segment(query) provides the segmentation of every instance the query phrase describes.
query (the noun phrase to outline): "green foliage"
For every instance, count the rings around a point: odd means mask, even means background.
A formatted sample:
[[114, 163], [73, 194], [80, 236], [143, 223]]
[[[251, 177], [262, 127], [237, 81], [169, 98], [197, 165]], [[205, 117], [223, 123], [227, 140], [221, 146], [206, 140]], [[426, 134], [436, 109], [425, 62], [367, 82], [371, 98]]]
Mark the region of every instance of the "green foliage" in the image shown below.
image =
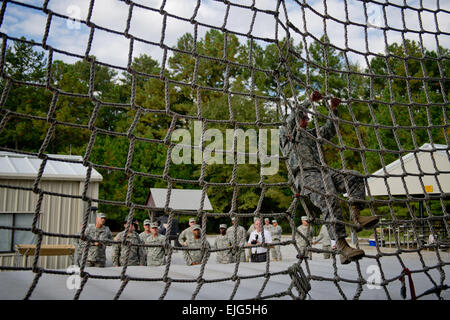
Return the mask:
[[[381, 102], [373, 105], [375, 119], [370, 119], [367, 123], [389, 126], [396, 125], [410, 127], [410, 130], [378, 129], [379, 139], [374, 129], [367, 129], [367, 147], [376, 149], [397, 150], [404, 149], [408, 150], [415, 149], [414, 139], [419, 146], [430, 141], [429, 133], [435, 143], [443, 143], [450, 132], [448, 128], [435, 128], [428, 130], [416, 128], [421, 126], [440, 125], [445, 123], [444, 118], [448, 119], [449, 114], [447, 108], [426, 105], [430, 103], [443, 103], [443, 94], [449, 98], [448, 81], [444, 81], [444, 93], [437, 82], [429, 82], [412, 79], [407, 81], [402, 79], [386, 80], [386, 78], [376, 78], [373, 85], [374, 98]], [[395, 57], [385, 58], [376, 57], [371, 62], [371, 70], [374, 74], [387, 76], [392, 73], [398, 76], [424, 77], [421, 61], [413, 59], [404, 60]], [[409, 57], [422, 58], [422, 53], [420, 47], [415, 41], [406, 40], [406, 48], [396, 43], [389, 46], [388, 51], [393, 55], [404, 58], [407, 53]], [[427, 51], [425, 55], [424, 65], [427, 77], [440, 76], [439, 65], [434, 61], [426, 57], [436, 57], [436, 53]], [[374, 171], [381, 167], [379, 156], [375, 153], [367, 153], [368, 171]], [[450, 77], [450, 65], [446, 59], [442, 61], [443, 77]], [[395, 161], [398, 157], [391, 153], [384, 153], [383, 157], [386, 164]], [[440, 47], [441, 53], [448, 56], [449, 50]], [[395, 101], [399, 104], [388, 105], [391, 101]], [[369, 99], [369, 92], [365, 95]]]
[[[5, 56], [5, 73], [13, 79], [27, 83], [37, 83], [41, 84], [45, 82], [45, 70], [46, 60], [43, 53], [35, 51], [32, 44], [24, 42], [14, 42], [13, 47], [8, 46]], [[38, 151], [42, 142], [45, 137], [48, 126], [46, 122], [42, 120], [35, 119], [12, 117], [7, 123], [0, 137], [0, 145], [15, 149], [19, 149], [27, 151]], [[19, 113], [46, 118], [50, 102], [52, 98], [51, 94], [43, 88], [13, 83], [10, 88], [9, 93], [3, 108]], [[3, 78], [0, 83], [0, 90], [5, 90], [6, 82]]]

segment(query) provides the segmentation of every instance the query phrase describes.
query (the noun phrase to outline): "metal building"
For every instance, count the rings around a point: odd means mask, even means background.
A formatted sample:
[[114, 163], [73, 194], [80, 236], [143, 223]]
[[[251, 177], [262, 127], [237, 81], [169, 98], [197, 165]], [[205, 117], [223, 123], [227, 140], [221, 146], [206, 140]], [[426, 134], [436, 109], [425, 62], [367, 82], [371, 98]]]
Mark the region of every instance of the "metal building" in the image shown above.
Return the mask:
[[[173, 210], [188, 211], [198, 211], [201, 207], [202, 190], [190, 189], [172, 189], [170, 195], [170, 201], [168, 207]], [[146, 204], [151, 207], [156, 208], [164, 208], [166, 203], [168, 189], [160, 188], [150, 188], [149, 194], [147, 198]], [[205, 195], [203, 206], [203, 211], [209, 211], [213, 210], [212, 206], [208, 197], [206, 193]]]
[[[60, 159], [64, 161], [48, 160], [38, 188], [53, 194], [44, 194], [38, 225], [39, 228], [46, 232], [64, 234], [76, 234], [80, 231], [80, 227], [87, 204], [79, 198], [64, 197], [64, 195], [82, 196], [87, 170], [81, 163], [83, 157], [68, 155], [47, 155], [51, 158]], [[32, 191], [42, 160], [34, 156], [20, 154], [8, 152], [0, 152], [0, 226], [9, 226], [30, 228], [32, 223], [38, 199], [38, 195]], [[16, 245], [36, 243], [36, 236], [30, 231], [23, 231], [7, 229], [0, 229], [0, 266], [31, 265], [33, 256], [28, 257], [28, 262], [16, 253]], [[73, 263], [69, 255], [63, 256], [40, 256], [38, 265], [45, 268], [56, 269], [66, 268]], [[98, 200], [99, 185], [103, 178], [97, 171], [93, 169], [91, 175], [87, 196]], [[43, 236], [42, 245], [56, 245], [71, 244], [74, 239], [51, 236]]]
[[[385, 167], [386, 171], [382, 168], [372, 174], [378, 177], [372, 177], [367, 180], [368, 185], [371, 196], [378, 196], [397, 195], [403, 196], [407, 195], [440, 194], [446, 198], [450, 193], [450, 163], [448, 145], [434, 144], [434, 149], [431, 144], [427, 143], [420, 147], [419, 152], [415, 153], [409, 153], [401, 158], [391, 163]], [[386, 183], [389, 187], [389, 192], [386, 186]]]
[[[424, 208], [424, 201], [428, 195], [438, 196], [442, 199], [450, 199], [450, 165], [449, 148], [447, 145], [426, 143], [419, 148], [418, 152], [413, 153], [409, 153], [372, 174], [377, 176], [367, 179], [368, 191], [366, 188], [366, 194], [375, 197], [380, 196], [387, 196], [400, 197], [413, 196], [418, 202], [418, 212], [420, 220], [425, 217]], [[394, 228], [389, 223], [383, 224], [383, 218], [380, 224], [381, 230], [381, 238], [384, 239], [384, 234], [388, 235], [387, 238], [390, 246], [391, 232], [397, 237], [397, 241], [401, 243], [405, 243], [408, 247], [416, 242], [413, 231], [410, 224], [403, 224], [399, 225]], [[419, 237], [426, 243], [430, 230], [422, 220], [419, 225], [420, 229]], [[441, 228], [443, 235], [447, 236], [443, 223], [439, 220], [432, 221], [434, 230], [438, 233]]]

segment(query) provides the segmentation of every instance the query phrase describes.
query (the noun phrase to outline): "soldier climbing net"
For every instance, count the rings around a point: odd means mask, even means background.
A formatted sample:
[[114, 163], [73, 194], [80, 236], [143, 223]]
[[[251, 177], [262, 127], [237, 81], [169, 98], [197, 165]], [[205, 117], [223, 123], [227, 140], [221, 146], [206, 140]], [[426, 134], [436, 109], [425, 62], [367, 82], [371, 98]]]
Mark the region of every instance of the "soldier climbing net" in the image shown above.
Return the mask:
[[[280, 242], [279, 246], [294, 246], [298, 251], [295, 221], [301, 206], [314, 223], [331, 223], [315, 216], [300, 190], [296, 190], [292, 173], [288, 168], [285, 182], [272, 182], [261, 172], [259, 181], [252, 183], [239, 183], [236, 138], [232, 146], [233, 166], [231, 179], [222, 183], [205, 180], [207, 165], [204, 159], [201, 165], [199, 179], [175, 178], [170, 175], [171, 153], [175, 145], [171, 140], [173, 132], [180, 124], [197, 120], [202, 122], [201, 150], [205, 150], [205, 133], [207, 126], [226, 125], [236, 129], [247, 127], [277, 129], [285, 123], [286, 116], [299, 100], [318, 89], [315, 77], [320, 73], [325, 81], [319, 90], [328, 98], [339, 92], [348, 119], [336, 117], [331, 118], [337, 128], [347, 126], [353, 127], [357, 146], [348, 145], [338, 129], [336, 144], [316, 137], [318, 144], [324, 144], [341, 159], [339, 168], [332, 168], [322, 154], [322, 167], [338, 172], [347, 168], [348, 151], [361, 158], [364, 179], [382, 178], [388, 192], [384, 199], [372, 196], [368, 187], [366, 203], [372, 215], [377, 215], [377, 206], [384, 205], [389, 208], [385, 225], [395, 228], [406, 222], [411, 228], [416, 248], [404, 249], [396, 237], [394, 244], [397, 250], [390, 253], [383, 252], [376, 232], [376, 254], [366, 254], [365, 259], [373, 260], [381, 271], [381, 285], [387, 298], [392, 299], [387, 285], [414, 273], [424, 273], [431, 283], [431, 292], [438, 296], [447, 288], [445, 268], [450, 262], [443, 260], [439, 249], [448, 241], [449, 229], [445, 190], [437, 176], [450, 173], [436, 166], [436, 144], [446, 144], [443, 150], [448, 158], [448, 70], [444, 68], [450, 58], [442, 53], [441, 43], [448, 43], [450, 32], [438, 23], [449, 21], [450, 11], [441, 7], [439, 0], [430, 8], [424, 6], [422, 1], [346, 1], [338, 2], [286, 0], [273, 1], [270, 10], [264, 1], [197, 0], [190, 17], [179, 16], [170, 11], [172, 1], [164, 0], [155, 5], [137, 1], [121, 1], [128, 10], [125, 28], [120, 31], [95, 23], [92, 18], [93, 12], [100, 1], [90, 0], [86, 17], [77, 21], [90, 31], [84, 55], [77, 50], [53, 46], [48, 43], [52, 24], [57, 19], [74, 20], [71, 16], [51, 9], [51, 1], [45, 0], [41, 5], [3, 0], [0, 13], [0, 26], [6, 24], [8, 9], [13, 6], [42, 14], [47, 18], [41, 42], [32, 42], [2, 28], [1, 74], [4, 84], [0, 102], [0, 136], [11, 119], [33, 120], [49, 126], [39, 150], [33, 152], [0, 146], [1, 150], [36, 156], [43, 161], [32, 188], [0, 184], [1, 188], [21, 188], [39, 195], [31, 228], [0, 226], [1, 230], [20, 230], [33, 232], [37, 238], [37, 248], [33, 266], [29, 268], [0, 266], [0, 270], [31, 270], [35, 276], [25, 297], [30, 297], [43, 274], [67, 275], [66, 271], [46, 269], [38, 266], [40, 248], [44, 236], [78, 239], [80, 235], [53, 233], [40, 229], [38, 224], [43, 198], [49, 195], [76, 198], [87, 202], [81, 233], [86, 230], [92, 205], [105, 204], [129, 208], [129, 224], [137, 210], [150, 210], [168, 216], [168, 231], [176, 216], [191, 214], [169, 208], [171, 191], [177, 183], [199, 187], [202, 191], [202, 208], [208, 187], [233, 187], [233, 194], [228, 212], [208, 212], [201, 209], [196, 213], [200, 219], [202, 239], [205, 245], [208, 217], [271, 217], [287, 221], [292, 229], [290, 240]], [[360, 261], [356, 261], [356, 279], [347, 279], [339, 276], [338, 254], [332, 251], [332, 266], [327, 277], [317, 275], [307, 260], [299, 261], [286, 270], [274, 272], [269, 258], [264, 272], [248, 276], [239, 275], [240, 262], [236, 262], [232, 277], [205, 279], [204, 274], [211, 253], [224, 250], [203, 248], [206, 252], [197, 279], [179, 279], [168, 277], [175, 248], [168, 240], [168, 259], [163, 277], [157, 278], [135, 278], [127, 274], [127, 266], [123, 267], [120, 277], [94, 275], [85, 270], [86, 258], [84, 254], [80, 274], [83, 282], [73, 298], [78, 299], [89, 279], [120, 279], [122, 284], [115, 297], [119, 298], [126, 285], [133, 281], [163, 282], [165, 286], [160, 298], [164, 299], [174, 282], [197, 283], [192, 300], [206, 283], [234, 282], [234, 290], [229, 298], [233, 300], [242, 280], [261, 277], [261, 287], [254, 298], [263, 299], [282, 297], [305, 298], [314, 281], [322, 281], [337, 288], [343, 299], [348, 298], [341, 288], [342, 283], [355, 284], [354, 300], [359, 298], [367, 282], [360, 267]], [[11, 41], [31, 44], [48, 55], [46, 83], [34, 83], [15, 78], [5, 71], [5, 55]], [[48, 160], [81, 163], [87, 170], [83, 193], [79, 196], [52, 193], [39, 187]], [[88, 62], [90, 66], [89, 92], [85, 94], [64, 91], [52, 85], [52, 62], [55, 54]], [[94, 82], [96, 65], [110, 67], [127, 73], [132, 79], [128, 104], [101, 101], [97, 96]], [[58, 125], [89, 131], [90, 138], [81, 161], [64, 160], [50, 156], [46, 153]], [[88, 190], [92, 168], [126, 173], [127, 192], [125, 202], [88, 197]], [[53, 96], [45, 118], [5, 107], [12, 86], [44, 88]], [[126, 164], [121, 168], [91, 161], [91, 153], [98, 134], [127, 138], [129, 145]], [[120, 37], [129, 43], [127, 67], [114, 65], [92, 56], [93, 42], [100, 31]], [[160, 175], [133, 169], [132, 162], [136, 143], [157, 144], [167, 147], [164, 171]], [[136, 177], [150, 178], [166, 182], [168, 190], [165, 208], [157, 209], [132, 201]], [[66, 122], [56, 119], [57, 102], [63, 97], [69, 99], [86, 98], [94, 105], [88, 124]], [[136, 84], [138, 77], [157, 79], [163, 84], [164, 110], [142, 107], [136, 101]], [[135, 117], [126, 133], [103, 129], [94, 125], [102, 108], [125, 108], [135, 111]], [[135, 48], [139, 44], [160, 48], [162, 52], [160, 74], [148, 74], [134, 70], [132, 64]], [[144, 115], [162, 115], [172, 118], [164, 140], [144, 138], [135, 134], [135, 129]], [[160, 37], [149, 40], [133, 34], [130, 27], [138, 10], [159, 15], [162, 20]], [[218, 30], [224, 34], [222, 57], [196, 51], [201, 28]], [[191, 24], [193, 32], [192, 50], [182, 50], [167, 43], [167, 29], [175, 22]], [[166, 74], [168, 58], [176, 52], [193, 59], [192, 77], [187, 81], [174, 80]], [[270, 188], [290, 188], [293, 196], [290, 205], [281, 212], [264, 212], [264, 196]], [[206, 116], [201, 97], [204, 92], [221, 94], [226, 98], [229, 117], [225, 119], [213, 119]], [[169, 88], [174, 86], [190, 91], [197, 110], [196, 115], [179, 112], [171, 106]], [[223, 87], [211, 87], [197, 81], [203, 61], [223, 65]], [[400, 157], [408, 152], [413, 154], [419, 169], [418, 173], [407, 172], [403, 163], [400, 173], [389, 173], [384, 158], [386, 154]], [[237, 206], [240, 190], [257, 187], [261, 190], [258, 204], [253, 212], [241, 212]], [[272, 69], [263, 68], [257, 60], [256, 44], [263, 46], [274, 44], [278, 51], [278, 60]], [[248, 48], [244, 62], [229, 60], [228, 42], [232, 35], [247, 40]], [[254, 115], [245, 122], [238, 120], [232, 97], [239, 97], [254, 103]], [[288, 274], [293, 280], [286, 290], [275, 294], [264, 294], [270, 279], [278, 274]], [[201, 8], [212, 3], [222, 8], [223, 19], [218, 25], [202, 22]], [[391, 278], [386, 277], [381, 258], [395, 255], [403, 269], [399, 274]], [[440, 203], [440, 212], [433, 212], [425, 201], [426, 217], [417, 217], [410, 203], [421, 200], [433, 200]], [[369, 154], [377, 155], [385, 173], [382, 177], [371, 174], [365, 161]], [[233, 12], [248, 12], [250, 20], [239, 23], [248, 27], [247, 32], [230, 28]], [[405, 198], [390, 194], [388, 180], [392, 177], [400, 177], [406, 191]], [[232, 86], [234, 67], [250, 73], [249, 83], [242, 88]], [[274, 32], [265, 37], [254, 27], [261, 16], [271, 19]], [[424, 198], [409, 193], [405, 178], [412, 175], [418, 177]], [[433, 174], [422, 169], [416, 155], [420, 150], [429, 153], [432, 160]], [[261, 104], [273, 106], [279, 121], [265, 122], [260, 113]], [[385, 53], [377, 53], [370, 49], [372, 32], [378, 32], [384, 42]], [[257, 77], [274, 81], [275, 91], [261, 94], [256, 88]], [[409, 271], [402, 257], [406, 253], [416, 253], [422, 268]], [[389, 35], [396, 33], [401, 44], [402, 55], [388, 51]], [[406, 48], [409, 36], [417, 38], [421, 56], [411, 56]], [[314, 117], [314, 127], [329, 116], [314, 105], [308, 112]], [[426, 132], [431, 149], [421, 150], [415, 134], [420, 130]], [[397, 81], [406, 83], [406, 101], [400, 101], [393, 92]], [[372, 58], [379, 58], [386, 66], [386, 73], [380, 74], [370, 68]], [[404, 109], [410, 125], [400, 125], [393, 110], [399, 106]], [[427, 194], [423, 178], [433, 176], [439, 191]], [[345, 62], [342, 68], [336, 70], [329, 56], [331, 50], [337, 52]], [[392, 133], [395, 149], [385, 147], [380, 134], [386, 130]], [[423, 251], [432, 248], [435, 252], [437, 263], [431, 266], [425, 263]], [[420, 83], [426, 102], [416, 102], [412, 82]], [[363, 130], [373, 130], [377, 147], [367, 147]], [[359, 80], [368, 82], [367, 96], [354, 91], [354, 83]], [[417, 107], [425, 111], [426, 125], [416, 125], [414, 113]], [[424, 42], [431, 37], [435, 43], [437, 55], [428, 55]], [[357, 57], [369, 67], [366, 71], [350, 67], [352, 58]], [[437, 240], [428, 245], [421, 236], [425, 225]], [[374, 88], [381, 81], [389, 93], [384, 97], [375, 95]], [[390, 118], [388, 123], [379, 122], [376, 108], [386, 110]], [[394, 206], [400, 204], [407, 208], [407, 218], [398, 218]], [[315, 59], [309, 49], [312, 42], [319, 44], [321, 59]], [[298, 61], [304, 65], [304, 78], [296, 74], [292, 65]], [[362, 42], [353, 46], [354, 27], [362, 31]], [[368, 112], [370, 121], [362, 122], [358, 119], [359, 107]], [[344, 87], [335, 88], [332, 79], [337, 74], [344, 80]], [[431, 115], [436, 110], [441, 110], [441, 123], [433, 123]], [[397, 11], [402, 21], [393, 23], [389, 17], [391, 10]], [[431, 98], [430, 83], [438, 84], [433, 93], [439, 96], [439, 102]], [[427, 69], [431, 63], [436, 63], [438, 72], [430, 75]], [[338, 40], [333, 41], [334, 25], [342, 30]], [[433, 130], [440, 130], [442, 141], [433, 141]], [[435, 222], [441, 223], [443, 237], [437, 237]], [[392, 59], [400, 61], [401, 68], [389, 68]], [[406, 134], [412, 142], [413, 148], [404, 148]], [[300, 54], [293, 44], [298, 41], [305, 50]], [[410, 62], [418, 62], [421, 70], [411, 70]], [[310, 245], [307, 250], [318, 253], [325, 252]], [[314, 32], [319, 24], [323, 37]], [[430, 273], [438, 270], [439, 278], [435, 279]], [[425, 16], [432, 22], [430, 26], [424, 23]], [[338, 199], [348, 206], [347, 198]], [[81, 237], [90, 243], [97, 240]]]

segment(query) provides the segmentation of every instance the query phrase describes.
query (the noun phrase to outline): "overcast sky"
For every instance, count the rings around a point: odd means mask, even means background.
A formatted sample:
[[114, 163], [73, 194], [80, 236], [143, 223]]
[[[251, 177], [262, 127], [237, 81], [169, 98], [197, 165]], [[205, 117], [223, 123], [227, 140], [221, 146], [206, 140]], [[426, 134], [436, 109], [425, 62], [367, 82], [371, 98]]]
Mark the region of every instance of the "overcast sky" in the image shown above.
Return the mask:
[[[8, 3], [0, 31], [14, 37], [23, 36], [41, 43], [44, 34], [47, 16], [42, 10], [29, 9], [12, 3]], [[47, 44], [59, 49], [84, 56], [90, 29], [83, 23], [77, 24], [72, 21], [53, 16]], [[129, 40], [122, 36], [96, 29], [90, 53], [96, 56], [98, 60], [109, 64], [126, 67], [129, 49]], [[125, 32], [129, 6], [122, 1], [112, 0], [96, 0], [91, 21], [97, 25], [120, 32]], [[129, 31], [133, 36], [158, 43], [160, 42], [163, 17], [159, 12], [134, 7]], [[383, 31], [376, 28], [369, 28], [367, 45], [363, 28], [355, 25], [348, 27], [348, 47], [366, 53], [366, 44], [371, 52], [384, 52], [385, 44]], [[220, 2], [211, 0], [202, 0], [195, 19], [199, 22], [220, 27], [224, 24], [226, 5]], [[55, 12], [86, 21], [90, 0], [50, 0], [48, 8]], [[248, 34], [253, 13], [251, 10], [232, 6], [229, 12], [227, 22], [225, 27], [229, 30]], [[171, 47], [175, 45], [178, 38], [187, 32], [193, 33], [194, 28], [191, 23], [168, 17], [164, 43]], [[275, 20], [273, 15], [258, 12], [252, 32], [252, 36], [275, 39]], [[197, 4], [197, 0], [167, 0], [164, 9], [168, 13], [189, 19], [192, 17]], [[333, 44], [341, 48], [345, 48], [345, 33], [343, 24], [327, 19], [326, 24], [327, 33]], [[307, 31], [317, 37], [323, 35], [325, 27], [323, 18], [309, 9], [305, 9]], [[286, 0], [287, 17], [292, 24], [304, 33], [303, 11], [296, 1]], [[355, 0], [347, 0], [349, 21], [366, 24], [363, 2]], [[345, 4], [343, 0], [326, 0], [328, 15], [340, 20], [346, 21]], [[135, 42], [133, 56], [145, 53], [160, 61], [163, 53], [161, 47]], [[390, 5], [386, 7], [387, 22], [390, 27], [403, 29], [402, 10]], [[366, 6], [370, 24], [376, 26], [384, 26], [384, 16], [381, 5], [370, 4]], [[418, 11], [407, 9], [403, 11], [407, 29], [420, 30]], [[424, 30], [436, 32], [435, 14], [425, 11], [420, 14]], [[436, 17], [441, 32], [450, 32], [450, 15], [441, 11]], [[450, 10], [450, 1], [423, 0], [423, 6], [436, 11], [438, 2], [441, 9]], [[256, 0], [256, 7], [265, 10], [276, 10], [276, 0]], [[423, 34], [423, 42], [427, 49], [436, 50], [436, 38], [434, 34]], [[135, 0], [134, 2], [153, 8], [160, 8], [162, 0]], [[307, 3], [322, 15], [325, 11], [323, 0], [316, 0]], [[389, 43], [402, 41], [400, 32], [388, 31], [387, 35]], [[442, 47], [450, 48], [450, 36], [440, 34], [437, 39]], [[359, 62], [362, 67], [366, 66], [363, 55], [349, 54], [350, 59]], [[42, 7], [44, 0], [20, 0], [20, 2]], [[75, 60], [65, 55], [55, 54], [54, 58], [70, 62]], [[419, 34], [410, 32], [405, 34], [406, 38], [419, 41]], [[234, 0], [233, 2], [251, 6], [252, 0]], [[291, 31], [296, 43], [302, 41], [301, 35]], [[408, 5], [419, 8], [419, 1], [408, 1]], [[281, 7], [280, 20], [284, 23], [287, 19]], [[208, 28], [199, 27], [199, 36], [204, 35]], [[285, 36], [283, 29], [279, 27], [279, 40]], [[391, 3], [403, 4], [403, 0], [390, 0]], [[308, 37], [308, 43], [313, 38]]]

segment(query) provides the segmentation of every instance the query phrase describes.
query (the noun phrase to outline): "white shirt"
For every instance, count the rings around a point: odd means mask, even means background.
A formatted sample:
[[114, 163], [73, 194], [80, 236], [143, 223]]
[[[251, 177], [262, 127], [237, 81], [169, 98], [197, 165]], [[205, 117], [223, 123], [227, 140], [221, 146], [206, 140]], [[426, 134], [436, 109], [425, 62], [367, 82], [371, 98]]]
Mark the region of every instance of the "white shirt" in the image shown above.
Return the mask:
[[[256, 239], [256, 235], [258, 235], [257, 242], [257, 244], [261, 244], [262, 242], [262, 236], [260, 232], [257, 232], [255, 229], [250, 235], [248, 242], [250, 243], [254, 240]], [[272, 243], [272, 237], [270, 232], [266, 229], [264, 229], [264, 235], [265, 239], [264, 239], [266, 244], [268, 244]], [[251, 247], [252, 253], [258, 254], [267, 252], [267, 249], [262, 247], [253, 247], [252, 249]]]

